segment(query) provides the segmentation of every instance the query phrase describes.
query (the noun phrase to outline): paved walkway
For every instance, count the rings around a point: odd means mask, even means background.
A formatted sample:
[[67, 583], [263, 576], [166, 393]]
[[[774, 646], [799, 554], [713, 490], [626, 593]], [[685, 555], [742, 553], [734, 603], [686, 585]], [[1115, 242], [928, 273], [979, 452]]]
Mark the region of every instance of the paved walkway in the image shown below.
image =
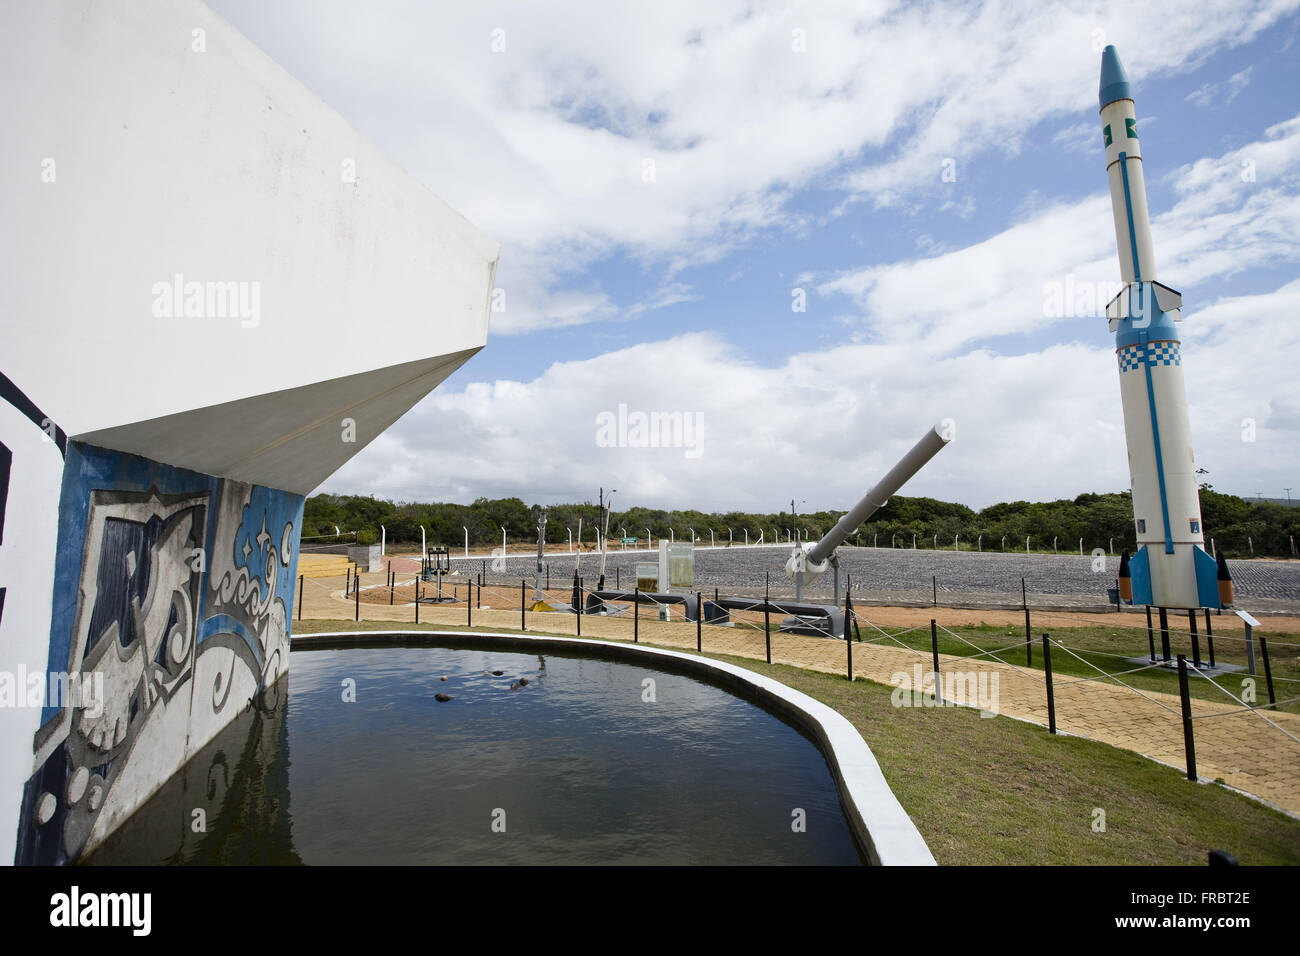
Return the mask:
[[[1300, 814], [1300, 715], [1285, 713], [1245, 713], [1225, 696], [1223, 704], [1192, 698], [1197, 770], [1203, 779], [1218, 779], [1293, 814]], [[1137, 692], [1120, 686], [1058, 674], [1054, 685], [1057, 727], [1061, 731], [1127, 749], [1182, 769], [1186, 768], [1180, 699], [1175, 695], [1152, 691]], [[940, 674], [967, 675], [991, 690], [993, 674], [997, 676], [997, 712], [1047, 726], [1048, 716], [1043, 672], [1002, 663], [940, 654]], [[919, 662], [923, 676], [931, 670], [931, 655], [896, 646], [866, 625], [873, 609], [861, 613], [863, 643], [853, 645], [854, 676], [894, 685], [900, 673], [911, 679]], [[842, 641], [778, 633], [773, 621], [772, 662], [846, 675], [846, 648]], [[302, 616], [309, 619], [352, 620], [355, 600], [343, 597], [344, 579], [307, 579], [304, 583]], [[705, 652], [764, 660], [766, 644], [762, 630], [706, 625], [701, 628]], [[473, 625], [513, 631], [521, 626], [518, 590], [483, 588], [483, 608], [473, 611]], [[638, 628], [641, 642], [694, 650], [696, 626], [682, 622], [680, 606], [672, 608], [675, 622], [662, 623], [643, 607]], [[581, 622], [583, 637], [632, 640], [632, 618], [584, 615]], [[362, 621], [413, 623], [409, 585], [405, 604], [360, 603]], [[563, 635], [576, 634], [578, 618], [565, 613], [527, 612], [528, 629]], [[466, 609], [463, 604], [420, 606], [420, 624], [465, 625]], [[386, 599], [385, 571], [362, 576], [363, 589], [373, 587], [371, 598]], [[928, 625], [931, 609], [916, 609], [916, 623]]]

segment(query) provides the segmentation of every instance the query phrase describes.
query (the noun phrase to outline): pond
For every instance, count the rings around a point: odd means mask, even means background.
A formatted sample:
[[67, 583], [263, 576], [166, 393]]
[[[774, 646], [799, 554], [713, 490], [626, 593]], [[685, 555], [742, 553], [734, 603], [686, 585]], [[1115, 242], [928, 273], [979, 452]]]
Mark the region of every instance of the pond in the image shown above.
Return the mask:
[[755, 704], [696, 678], [611, 660], [474, 648], [368, 646], [294, 651], [289, 675], [271, 690], [264, 705], [240, 716], [85, 861], [102, 864], [861, 864], [864, 860], [845, 819], [837, 786], [819, 748], [801, 731]]

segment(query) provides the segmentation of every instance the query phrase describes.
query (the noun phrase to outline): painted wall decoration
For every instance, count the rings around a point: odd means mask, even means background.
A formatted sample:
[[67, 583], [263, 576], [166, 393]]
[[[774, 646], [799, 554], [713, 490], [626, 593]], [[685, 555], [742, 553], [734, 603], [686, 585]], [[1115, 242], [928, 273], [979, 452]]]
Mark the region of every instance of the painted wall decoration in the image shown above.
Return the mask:
[[16, 862], [45, 864], [72, 861], [98, 844], [287, 670], [302, 496], [198, 473], [70, 441], [60, 501], [48, 669], [79, 677], [80, 699], [47, 703], [33, 743], [36, 767], [24, 790]]

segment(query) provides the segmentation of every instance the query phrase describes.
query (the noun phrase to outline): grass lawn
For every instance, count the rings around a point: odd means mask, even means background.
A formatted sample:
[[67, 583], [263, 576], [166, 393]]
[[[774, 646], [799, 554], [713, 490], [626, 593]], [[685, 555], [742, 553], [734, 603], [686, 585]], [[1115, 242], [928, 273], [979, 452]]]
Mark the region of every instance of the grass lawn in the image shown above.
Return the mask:
[[[1182, 772], [1109, 745], [1047, 733], [1044, 728], [1003, 717], [985, 718], [966, 708], [894, 708], [890, 700], [892, 687], [743, 658], [705, 654], [772, 677], [833, 707], [857, 726], [879, 762], [889, 784], [941, 864], [1205, 864], [1209, 849], [1227, 849], [1244, 864], [1300, 864], [1300, 822], [1219, 785], [1190, 783]], [[378, 622], [295, 621], [294, 633], [361, 630], [416, 630], [415, 625]], [[1096, 809], [1105, 811], [1105, 832], [1093, 832]], [[444, 626], [421, 625], [418, 630], [461, 630]], [[986, 638], [1005, 637], [1005, 629], [993, 628]]]

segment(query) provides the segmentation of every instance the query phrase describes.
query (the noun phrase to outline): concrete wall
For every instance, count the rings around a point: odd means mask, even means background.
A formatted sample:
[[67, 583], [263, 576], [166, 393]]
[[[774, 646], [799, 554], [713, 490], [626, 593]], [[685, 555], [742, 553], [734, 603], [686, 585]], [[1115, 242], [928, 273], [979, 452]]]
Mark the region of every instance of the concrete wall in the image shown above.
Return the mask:
[[[380, 152], [275, 63], [197, 0], [16, 0], [6, 4], [0, 38], [0, 262], [0, 608], [0, 857], [35, 863], [73, 860], [100, 841], [284, 669], [302, 499], [485, 345], [498, 245]], [[102, 714], [82, 699], [46, 706], [32, 697], [28, 675], [45, 687], [46, 670], [103, 687]]]

